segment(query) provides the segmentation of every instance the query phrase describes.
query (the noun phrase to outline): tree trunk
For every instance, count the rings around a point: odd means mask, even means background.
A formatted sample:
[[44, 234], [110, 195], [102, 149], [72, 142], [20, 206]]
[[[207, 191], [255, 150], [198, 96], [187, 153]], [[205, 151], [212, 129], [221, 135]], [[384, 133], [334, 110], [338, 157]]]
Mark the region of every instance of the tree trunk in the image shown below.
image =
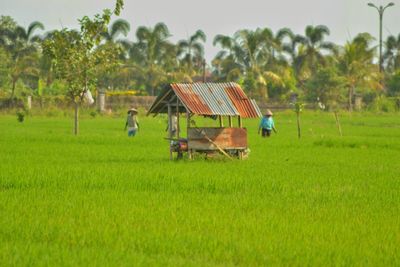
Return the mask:
[[49, 73], [47, 75], [46, 82], [46, 86], [49, 87], [52, 83], [52, 74], [50, 70]]
[[15, 94], [16, 80], [13, 79], [12, 82], [12, 90], [10, 99], [12, 100], [13, 99]]
[[12, 88], [11, 95], [9, 101], [9, 103], [10, 107], [14, 107], [14, 101], [15, 91], [16, 85], [16, 81], [13, 77], [12, 82], [12, 86], [11, 90]]
[[352, 86], [349, 87], [348, 96], [348, 104], [349, 112], [352, 112], [353, 110], [353, 97], [354, 87]]
[[300, 114], [299, 112], [295, 113], [297, 114], [297, 124], [298, 136], [299, 140], [301, 138], [301, 134], [300, 121]]
[[78, 119], [79, 113], [79, 104], [78, 102], [74, 102], [75, 106], [74, 105], [75, 110], [74, 117], [74, 134], [77, 135], [78, 135], [79, 131], [79, 123]]

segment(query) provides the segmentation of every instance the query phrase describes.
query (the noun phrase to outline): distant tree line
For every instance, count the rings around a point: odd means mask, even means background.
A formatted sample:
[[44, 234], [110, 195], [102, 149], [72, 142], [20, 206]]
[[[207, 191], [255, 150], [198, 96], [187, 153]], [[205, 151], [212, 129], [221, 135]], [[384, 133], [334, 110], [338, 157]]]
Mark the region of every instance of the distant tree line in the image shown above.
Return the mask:
[[[268, 28], [260, 28], [253, 30], [238, 30], [233, 36], [219, 35], [214, 37], [213, 44], [221, 49], [212, 61], [207, 63], [204, 58], [205, 33], [199, 29], [187, 39], [174, 43], [170, 41], [171, 34], [167, 26], [162, 22], [150, 27], [141, 26], [136, 29], [134, 40], [126, 39], [132, 27], [126, 20], [116, 19], [101, 35], [101, 41], [93, 48], [97, 53], [97, 59], [102, 61], [113, 60], [113, 68], [103, 64], [95, 69], [95, 88], [103, 90], [137, 90], [140, 95], [156, 95], [166, 83], [202, 81], [204, 75], [208, 81], [224, 82], [230, 81], [239, 83], [250, 96], [260, 100], [272, 99], [279, 101], [288, 100], [294, 95], [306, 101], [323, 103], [326, 108], [335, 106], [340, 103], [352, 111], [355, 95], [359, 95], [368, 103], [383, 101], [388, 97], [400, 97], [400, 36], [389, 36], [384, 43], [383, 72], [379, 72], [377, 49], [374, 38], [368, 33], [361, 33], [342, 45], [325, 41], [330, 32], [327, 26], [307, 26], [303, 34], [297, 34], [288, 28], [274, 32]], [[37, 21], [24, 28], [9, 16], [0, 16], [0, 96], [11, 99], [28, 95], [58, 95], [67, 93], [65, 80], [57, 71], [50, 53], [44, 53], [46, 40], [54, 38], [55, 31], [46, 32], [43, 24]]]

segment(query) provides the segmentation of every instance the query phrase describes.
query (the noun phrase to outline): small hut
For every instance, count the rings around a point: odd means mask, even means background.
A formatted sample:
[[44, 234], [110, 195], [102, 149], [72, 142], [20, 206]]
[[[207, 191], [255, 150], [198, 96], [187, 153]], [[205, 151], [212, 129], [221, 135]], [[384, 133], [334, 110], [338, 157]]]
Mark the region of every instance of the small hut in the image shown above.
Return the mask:
[[[248, 147], [247, 142], [247, 129], [243, 127], [242, 118], [257, 118], [262, 116], [259, 108], [254, 100], [247, 97], [239, 85], [235, 83], [174, 83], [165, 87], [157, 97], [146, 115], [164, 113], [168, 113], [168, 125], [175, 123], [176, 131], [169, 127], [170, 152], [170, 158], [173, 159], [173, 152], [178, 152], [178, 157], [182, 157], [183, 153], [187, 151], [189, 159], [193, 159], [194, 152], [212, 153], [219, 152], [230, 158], [235, 156], [241, 159], [246, 152]], [[209, 117], [218, 120], [219, 127], [198, 127], [194, 119], [195, 116]], [[180, 137], [180, 120], [183, 114], [185, 114], [186, 126], [186, 138]], [[234, 123], [234, 118], [237, 118], [237, 123]]]

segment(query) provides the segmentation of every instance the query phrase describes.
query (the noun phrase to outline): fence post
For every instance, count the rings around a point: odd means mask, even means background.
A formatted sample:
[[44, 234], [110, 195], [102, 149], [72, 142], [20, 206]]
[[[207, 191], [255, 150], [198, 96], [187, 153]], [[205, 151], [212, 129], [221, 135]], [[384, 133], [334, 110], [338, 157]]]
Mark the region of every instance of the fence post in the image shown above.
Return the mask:
[[105, 95], [106, 97], [105, 91], [98, 91], [98, 108], [100, 112], [104, 112], [105, 110]]
[[32, 106], [32, 96], [29, 95], [27, 98], [27, 106], [28, 110], [31, 110]]

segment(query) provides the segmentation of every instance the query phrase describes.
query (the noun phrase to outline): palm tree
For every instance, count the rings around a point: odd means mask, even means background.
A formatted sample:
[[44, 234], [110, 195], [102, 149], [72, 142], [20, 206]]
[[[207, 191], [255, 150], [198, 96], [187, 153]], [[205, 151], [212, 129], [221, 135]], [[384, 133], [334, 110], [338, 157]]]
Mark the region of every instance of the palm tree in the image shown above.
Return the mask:
[[117, 41], [117, 37], [122, 34], [125, 38], [127, 36], [130, 30], [130, 23], [123, 19], [118, 19], [112, 23], [108, 30], [102, 33], [103, 38], [108, 42], [115, 42]]
[[294, 44], [300, 44], [300, 47], [298, 49], [298, 55], [293, 63], [295, 68], [298, 72], [303, 71], [305, 75], [303, 76], [308, 77], [315, 73], [320, 65], [325, 65], [326, 61], [324, 56], [323, 51], [328, 52], [336, 52], [336, 45], [333, 43], [324, 41], [325, 37], [330, 34], [329, 28], [323, 25], [314, 26], [308, 25], [305, 30], [305, 36], [297, 35], [294, 40]]
[[9, 67], [11, 80], [11, 94], [10, 99], [14, 99], [16, 84], [21, 77], [25, 75], [30, 75], [37, 76], [39, 72], [37, 68], [38, 58], [38, 44], [43, 39], [39, 36], [34, 34], [37, 29], [45, 29], [42, 23], [35, 21], [30, 24], [27, 29], [19, 26], [13, 29], [8, 29], [3, 33], [2, 42], [1, 42], [6, 51], [10, 54], [11, 62]]
[[127, 88], [126, 78], [131, 76], [126, 74], [130, 71], [130, 67], [127, 61], [130, 48], [131, 48], [132, 44], [129, 40], [118, 38], [122, 35], [126, 38], [130, 30], [130, 23], [123, 19], [117, 19], [101, 34], [104, 42], [96, 48], [99, 53], [109, 53], [113, 50], [112, 54], [117, 56], [116, 60], [118, 60], [119, 64], [114, 72], [109, 72], [108, 70], [99, 68], [97, 70], [97, 85], [102, 88], [114, 89], [117, 87]]
[[224, 65], [229, 68], [224, 70], [226, 78], [231, 77], [236, 77], [237, 80], [242, 76], [244, 79], [244, 87], [248, 90], [254, 90], [259, 95], [263, 97], [267, 97], [267, 83], [281, 82], [280, 76], [267, 68], [268, 64], [272, 58], [272, 52], [274, 49], [270, 47], [273, 39], [273, 33], [267, 28], [265, 29], [258, 29], [254, 31], [248, 30], [241, 30], [235, 33], [233, 37], [218, 35], [214, 38], [214, 45], [219, 44], [223, 49], [214, 60], [214, 66], [220, 69]]
[[182, 58], [182, 61], [188, 66], [188, 70], [189, 76], [192, 76], [192, 68], [194, 62], [199, 67], [203, 63], [204, 53], [204, 48], [202, 42], [206, 42], [206, 36], [204, 32], [198, 29], [195, 33], [186, 40], [182, 40], [178, 42], [177, 47], [178, 45], [178, 57]]
[[373, 64], [374, 52], [374, 48], [369, 47], [374, 39], [369, 33], [363, 33], [354, 38], [351, 42], [347, 42], [343, 48], [339, 57], [339, 69], [345, 80], [345, 84], [348, 89], [348, 105], [349, 111], [353, 111], [353, 96], [357, 87], [365, 86], [372, 87], [380, 87], [379, 78], [376, 66]]
[[387, 69], [392, 72], [393, 72], [400, 68], [400, 33], [397, 38], [394, 36], [390, 36], [387, 38], [386, 45], [386, 50], [383, 57], [384, 57], [384, 61], [386, 62]]
[[293, 35], [292, 31], [288, 28], [283, 28], [274, 34], [272, 30], [268, 28], [263, 28], [262, 31], [263, 41], [265, 45], [264, 46], [266, 50], [266, 52], [269, 56], [268, 60], [267, 65], [273, 66], [276, 64], [280, 64], [284, 63], [287, 59], [283, 56], [282, 52], [284, 52], [284, 45], [283, 41], [286, 37], [290, 37], [289, 38]]
[[147, 91], [154, 95], [156, 90], [166, 77], [166, 74], [171, 66], [176, 65], [176, 48], [168, 40], [170, 34], [167, 26], [163, 23], [158, 23], [152, 28], [143, 26], [138, 28], [136, 32], [137, 42], [133, 44], [130, 50], [130, 58], [135, 64], [137, 69], [141, 71], [137, 73], [141, 76], [137, 78], [145, 85]]

